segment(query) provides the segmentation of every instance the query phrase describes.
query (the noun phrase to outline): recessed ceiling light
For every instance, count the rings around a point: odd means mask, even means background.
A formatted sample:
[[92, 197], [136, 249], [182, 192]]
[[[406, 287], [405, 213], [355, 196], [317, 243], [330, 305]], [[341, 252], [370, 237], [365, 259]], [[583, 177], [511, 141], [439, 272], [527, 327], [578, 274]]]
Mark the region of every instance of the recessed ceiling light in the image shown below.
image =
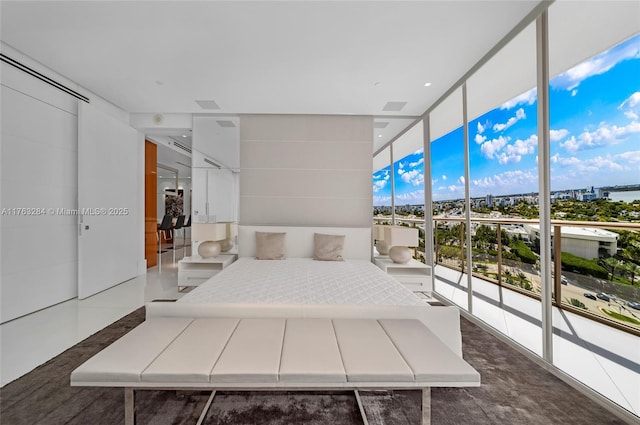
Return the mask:
[[380, 138], [383, 136], [380, 134], [377, 136]]
[[187, 135], [186, 134], [182, 134], [183, 139], [184, 138], [187, 138]]
[[386, 103], [382, 109], [384, 111], [392, 111], [397, 112], [402, 110], [407, 104], [407, 102], [399, 101], [391, 101]]
[[433, 83], [427, 82], [423, 85], [426, 87], [432, 86], [430, 85]]

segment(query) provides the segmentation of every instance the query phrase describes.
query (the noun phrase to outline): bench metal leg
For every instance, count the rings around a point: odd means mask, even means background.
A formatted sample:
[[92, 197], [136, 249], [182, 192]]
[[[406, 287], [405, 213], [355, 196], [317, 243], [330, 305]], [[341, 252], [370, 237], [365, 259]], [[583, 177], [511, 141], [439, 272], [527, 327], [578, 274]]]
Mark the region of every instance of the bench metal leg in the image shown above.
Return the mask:
[[211, 394], [196, 424], [197, 425], [201, 425], [203, 422], [211, 405], [213, 401], [213, 399], [216, 393], [215, 389]]
[[363, 420], [363, 424], [365, 425], [369, 425], [361, 400], [360, 395], [358, 390], [354, 390], [354, 392], [359, 409]]
[[125, 408], [125, 425], [135, 425], [135, 409], [134, 402], [135, 404], [134, 395], [134, 388], [124, 388]]
[[431, 421], [431, 388], [422, 388], [422, 425], [430, 425]]

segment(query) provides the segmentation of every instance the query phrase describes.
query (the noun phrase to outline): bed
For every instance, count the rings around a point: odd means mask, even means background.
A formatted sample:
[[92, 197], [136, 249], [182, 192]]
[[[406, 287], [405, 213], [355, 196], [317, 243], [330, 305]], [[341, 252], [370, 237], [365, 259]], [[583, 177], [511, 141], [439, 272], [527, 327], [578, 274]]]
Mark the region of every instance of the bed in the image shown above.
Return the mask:
[[[147, 317], [233, 317], [254, 318], [265, 317], [304, 318], [322, 318], [419, 319], [451, 349], [461, 357], [461, 339], [458, 310], [453, 307], [431, 307], [407, 288], [372, 264], [372, 228], [336, 227], [255, 226], [240, 225], [238, 229], [238, 260], [233, 264], [199, 286], [174, 303], [147, 303]], [[256, 232], [286, 233], [286, 260], [256, 260]], [[343, 261], [313, 261], [315, 233], [331, 235], [344, 235]]]
[[[368, 423], [359, 395], [360, 390], [383, 389], [422, 389], [422, 425], [430, 424], [430, 388], [479, 386], [480, 375], [462, 359], [459, 314], [454, 307], [432, 307], [371, 263], [372, 245], [370, 228], [296, 228], [239, 226], [239, 260], [176, 302], [154, 302], [146, 304], [147, 320], [122, 338], [100, 352], [71, 373], [71, 386], [123, 386], [125, 397], [125, 425], [135, 425], [134, 392], [147, 389], [209, 389], [211, 394], [198, 422], [202, 423], [217, 390], [353, 390], [364, 422]], [[256, 232], [287, 233], [287, 258], [278, 260], [256, 260]], [[339, 261], [313, 260], [315, 233], [344, 236], [344, 247], [336, 257]]]

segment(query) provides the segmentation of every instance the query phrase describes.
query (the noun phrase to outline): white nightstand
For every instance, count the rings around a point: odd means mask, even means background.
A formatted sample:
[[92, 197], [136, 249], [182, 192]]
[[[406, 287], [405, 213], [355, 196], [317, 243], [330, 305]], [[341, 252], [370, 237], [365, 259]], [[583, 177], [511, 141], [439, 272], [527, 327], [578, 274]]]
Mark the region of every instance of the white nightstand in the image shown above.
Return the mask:
[[406, 264], [395, 263], [388, 257], [375, 257], [374, 262], [379, 268], [415, 292], [432, 292], [432, 286], [431, 267], [419, 261], [412, 259]]
[[197, 256], [185, 257], [178, 262], [178, 288], [189, 286], [197, 286], [233, 263], [237, 259], [237, 254], [221, 254], [214, 258], [204, 258]]

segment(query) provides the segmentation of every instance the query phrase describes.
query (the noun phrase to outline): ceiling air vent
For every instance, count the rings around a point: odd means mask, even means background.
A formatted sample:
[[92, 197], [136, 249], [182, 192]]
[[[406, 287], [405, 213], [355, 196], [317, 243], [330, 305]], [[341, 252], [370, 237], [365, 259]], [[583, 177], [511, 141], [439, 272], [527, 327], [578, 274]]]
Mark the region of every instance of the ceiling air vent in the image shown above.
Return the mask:
[[389, 123], [390, 122], [374, 122], [374, 128], [379, 129], [383, 129], [387, 127]]
[[174, 146], [175, 146], [189, 153], [192, 153], [192, 149], [191, 148], [180, 143], [174, 140], [173, 142]]
[[195, 101], [202, 109], [209, 110], [219, 110], [220, 108], [218, 104], [213, 100], [197, 100]]
[[229, 120], [216, 120], [217, 124], [221, 127], [230, 128], [236, 127], [235, 123], [233, 121]]
[[402, 110], [407, 104], [407, 102], [393, 101], [386, 103], [382, 110], [385, 111], [397, 112]]
[[204, 162], [205, 162], [219, 169], [221, 169], [221, 166], [218, 164], [206, 158], [204, 158]]

